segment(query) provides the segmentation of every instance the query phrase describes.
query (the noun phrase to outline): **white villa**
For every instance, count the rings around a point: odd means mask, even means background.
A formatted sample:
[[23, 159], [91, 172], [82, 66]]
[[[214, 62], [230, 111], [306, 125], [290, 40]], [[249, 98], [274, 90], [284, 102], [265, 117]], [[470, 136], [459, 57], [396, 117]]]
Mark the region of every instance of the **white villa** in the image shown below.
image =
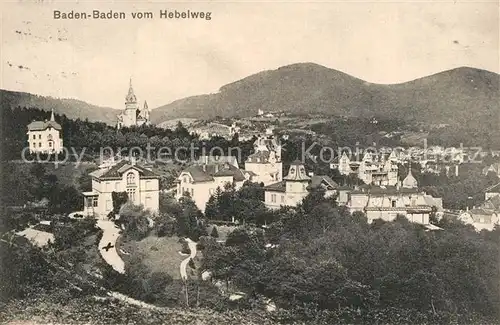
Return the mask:
[[63, 149], [62, 128], [60, 124], [55, 121], [54, 112], [52, 111], [49, 121], [34, 121], [29, 124], [27, 134], [30, 153], [61, 153]]
[[250, 155], [245, 163], [245, 170], [255, 174], [253, 181], [259, 183], [264, 183], [264, 185], [269, 185], [281, 181], [283, 178], [281, 154], [281, 146], [273, 136], [259, 136], [257, 140], [254, 143], [254, 153]]
[[345, 152], [332, 163], [330, 167], [333, 169], [337, 169], [341, 175], [355, 174], [361, 180], [366, 184], [370, 184], [388, 186], [394, 186], [398, 181], [398, 168], [397, 164], [398, 158], [394, 151], [387, 155], [383, 154], [379, 156], [366, 151], [361, 161], [351, 161]]
[[409, 170], [408, 174], [401, 184], [399, 183], [395, 186], [383, 186], [365, 185], [350, 192], [347, 207], [351, 213], [358, 211], [365, 213], [369, 223], [376, 219], [381, 219], [385, 221], [393, 221], [398, 215], [402, 215], [412, 222], [428, 225], [431, 212], [442, 213], [442, 199], [433, 197], [418, 189], [418, 183]]
[[336, 194], [338, 186], [329, 176], [308, 176], [306, 173], [305, 167], [301, 161], [295, 161], [290, 166], [288, 174], [282, 181], [274, 183], [265, 187], [265, 204], [268, 208], [277, 209], [283, 206], [296, 206], [308, 195], [310, 191], [319, 188], [325, 189], [325, 196], [329, 197]]
[[122, 160], [113, 165], [106, 165], [90, 174], [92, 177], [92, 191], [83, 193], [84, 197], [84, 215], [96, 215], [102, 218], [106, 217], [113, 208], [112, 192], [126, 192], [128, 196], [129, 201], [137, 205], [141, 204], [148, 210], [153, 213], [158, 213], [159, 209], [159, 176], [148, 169], [135, 163], [134, 161]]
[[180, 198], [184, 195], [189, 195], [199, 209], [203, 212], [209, 199], [216, 191], [218, 187], [223, 191], [225, 184], [234, 184], [237, 189], [241, 188], [246, 180], [253, 181], [254, 173], [239, 169], [235, 157], [227, 156], [214, 157], [202, 156], [196, 163], [182, 171], [177, 180], [176, 200]]

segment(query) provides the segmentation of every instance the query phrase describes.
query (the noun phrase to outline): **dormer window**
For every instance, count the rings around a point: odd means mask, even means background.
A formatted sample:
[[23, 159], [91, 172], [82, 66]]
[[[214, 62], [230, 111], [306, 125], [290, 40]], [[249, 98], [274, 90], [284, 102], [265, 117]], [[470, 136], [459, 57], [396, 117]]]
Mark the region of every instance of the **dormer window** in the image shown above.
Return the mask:
[[48, 140], [52, 140], [52, 136], [50, 133], [48, 136]]
[[132, 172], [131, 172], [127, 174], [127, 185], [135, 185], [135, 174]]
[[290, 174], [294, 174], [295, 172], [295, 168], [291, 167], [293, 168], [290, 168]]
[[184, 176], [183, 181], [185, 183], [189, 183], [189, 177], [188, 176]]
[[300, 173], [301, 175], [305, 175], [305, 171], [304, 167], [301, 167], [300, 169]]

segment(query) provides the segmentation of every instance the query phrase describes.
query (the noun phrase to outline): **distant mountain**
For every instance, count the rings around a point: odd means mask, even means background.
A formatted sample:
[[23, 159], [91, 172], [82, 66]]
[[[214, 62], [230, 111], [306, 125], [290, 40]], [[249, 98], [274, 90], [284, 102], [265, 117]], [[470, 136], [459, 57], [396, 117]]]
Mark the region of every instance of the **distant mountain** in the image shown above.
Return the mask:
[[61, 99], [36, 95], [28, 93], [3, 90], [0, 90], [0, 104], [2, 109], [19, 107], [36, 107], [45, 111], [49, 111], [53, 108], [57, 114], [64, 114], [71, 119], [87, 119], [92, 122], [98, 121], [113, 125], [116, 123], [116, 117], [120, 112], [118, 110], [107, 107], [102, 107], [90, 104], [83, 101], [72, 99]]
[[387, 85], [369, 83], [339, 71], [311, 63], [299, 63], [268, 71], [263, 71], [222, 87], [218, 93], [184, 98], [152, 110], [151, 117], [153, 124], [176, 118], [211, 118], [217, 116], [227, 117], [236, 116], [244, 117], [255, 115], [260, 108], [266, 111], [283, 111], [296, 114], [319, 113], [330, 115], [361, 116], [391, 116], [402, 119], [433, 123], [461, 124], [476, 120], [490, 123], [494, 121], [497, 129], [500, 121], [499, 90], [499, 75], [488, 71], [465, 67], [453, 69], [404, 83]]

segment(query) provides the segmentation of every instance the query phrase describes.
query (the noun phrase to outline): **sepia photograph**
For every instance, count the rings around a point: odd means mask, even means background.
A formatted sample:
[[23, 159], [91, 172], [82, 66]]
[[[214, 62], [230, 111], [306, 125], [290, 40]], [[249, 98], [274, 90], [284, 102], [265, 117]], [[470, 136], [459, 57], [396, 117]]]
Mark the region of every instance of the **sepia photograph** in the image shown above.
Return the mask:
[[243, 0], [179, 1], [5, 0], [0, 2], [0, 159], [0, 323], [12, 325], [112, 324], [219, 325], [500, 325], [500, 4], [498, 0], [389, 1]]

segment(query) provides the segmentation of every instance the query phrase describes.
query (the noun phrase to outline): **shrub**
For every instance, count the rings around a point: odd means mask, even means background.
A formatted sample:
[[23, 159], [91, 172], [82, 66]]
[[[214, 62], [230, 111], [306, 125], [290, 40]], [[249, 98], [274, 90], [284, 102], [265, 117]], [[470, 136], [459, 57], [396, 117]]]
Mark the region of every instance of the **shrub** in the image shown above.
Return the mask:
[[215, 238], [219, 238], [219, 236], [218, 231], [216, 226], [213, 226], [212, 230], [210, 234], [211, 237]]

